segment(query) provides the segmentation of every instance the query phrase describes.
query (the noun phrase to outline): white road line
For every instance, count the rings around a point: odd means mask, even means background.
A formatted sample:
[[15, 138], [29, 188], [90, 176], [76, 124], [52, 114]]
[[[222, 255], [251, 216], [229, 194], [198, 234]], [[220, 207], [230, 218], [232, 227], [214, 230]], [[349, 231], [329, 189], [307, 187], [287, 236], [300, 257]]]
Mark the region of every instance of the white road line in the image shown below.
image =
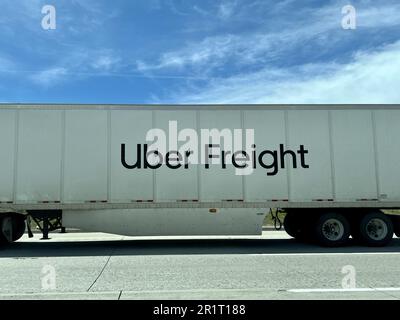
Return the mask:
[[343, 289], [337, 288], [315, 289], [291, 289], [287, 290], [287, 292], [298, 293], [321, 293], [342, 292], [370, 292], [391, 291], [400, 291], [400, 287], [389, 287], [387, 288], [359, 288]]
[[270, 253], [250, 254], [247, 255], [251, 256], [329, 256], [358, 255], [400, 255], [400, 252], [345, 252], [339, 253], [335, 252], [331, 253], [327, 252], [325, 253]]

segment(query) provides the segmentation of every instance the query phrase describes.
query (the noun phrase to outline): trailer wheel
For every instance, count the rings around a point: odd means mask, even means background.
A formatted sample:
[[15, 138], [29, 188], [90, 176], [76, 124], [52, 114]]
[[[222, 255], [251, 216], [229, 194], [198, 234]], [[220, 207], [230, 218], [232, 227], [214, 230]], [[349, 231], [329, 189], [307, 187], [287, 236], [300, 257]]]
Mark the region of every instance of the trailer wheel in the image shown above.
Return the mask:
[[312, 220], [314, 219], [314, 215], [310, 212], [302, 214], [297, 210], [295, 211], [289, 211], [286, 215], [284, 221], [284, 228], [287, 234], [297, 240], [302, 241], [310, 241], [310, 234], [309, 225], [312, 224]]
[[338, 213], [332, 212], [328, 212], [320, 215], [316, 221], [314, 229], [314, 233], [315, 239], [318, 243], [324, 246], [331, 247], [335, 247], [345, 245], [348, 241], [350, 234], [350, 225], [348, 221], [344, 215]]
[[18, 214], [14, 216], [13, 223], [13, 241], [17, 241], [18, 240], [24, 235], [26, 228], [26, 220], [24, 216]]
[[288, 212], [285, 217], [283, 225], [285, 230], [288, 235], [294, 238], [296, 238], [298, 237], [300, 233], [299, 222], [297, 217], [296, 214], [292, 213], [293, 212]]
[[12, 233], [11, 228], [12, 225], [10, 216], [6, 215], [2, 216], [0, 216], [0, 244], [7, 244], [11, 242], [12, 240]]
[[0, 217], [0, 244], [5, 244], [13, 242], [19, 240], [23, 235], [25, 231], [26, 226], [25, 221], [25, 217], [21, 215], [17, 214], [8, 214]]
[[389, 216], [386, 215], [380, 211], [374, 211], [367, 214], [361, 218], [359, 226], [359, 231], [357, 235], [360, 241], [364, 244], [368, 246], [376, 247], [380, 246], [384, 246], [392, 240], [394, 231], [393, 230], [393, 225], [392, 221]]
[[349, 215], [349, 219], [351, 230], [351, 236], [355, 243], [361, 243], [360, 230], [360, 223], [361, 219], [365, 214], [365, 212], [356, 212], [358, 211], [350, 213]]
[[390, 215], [389, 217], [391, 218], [394, 230], [395, 235], [400, 238], [400, 216], [396, 215]]

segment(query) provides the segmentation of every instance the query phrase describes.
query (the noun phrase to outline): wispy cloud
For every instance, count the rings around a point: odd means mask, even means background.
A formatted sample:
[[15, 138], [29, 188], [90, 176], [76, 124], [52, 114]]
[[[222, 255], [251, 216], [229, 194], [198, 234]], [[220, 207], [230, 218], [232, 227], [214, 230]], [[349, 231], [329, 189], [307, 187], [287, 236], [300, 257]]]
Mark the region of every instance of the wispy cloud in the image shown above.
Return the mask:
[[121, 60], [120, 58], [112, 54], [107, 54], [109, 55], [101, 55], [94, 60], [91, 64], [91, 66], [94, 70], [105, 71], [109, 71], [113, 70], [117, 67]]
[[42, 86], [49, 87], [49, 86], [53, 86], [63, 80], [68, 73], [68, 69], [60, 67], [58, 68], [52, 68], [45, 70], [39, 72], [34, 74], [30, 77], [32, 81]]
[[237, 1], [229, 1], [223, 0], [218, 6], [218, 17], [224, 20], [229, 19], [234, 13], [234, 11], [237, 5]]
[[[255, 32], [231, 33], [214, 36], [208, 36], [199, 41], [188, 42], [179, 49], [162, 53], [158, 60], [154, 62], [139, 60], [136, 65], [138, 71], [173, 70], [178, 70], [197, 68], [203, 73], [209, 73], [216, 67], [220, 73], [220, 65], [226, 65], [231, 68], [236, 66], [251, 65], [259, 63], [268, 63], [277, 59], [281, 59], [287, 55], [296, 55], [299, 50], [304, 52], [304, 44], [311, 42], [321, 50], [314, 50], [315, 55], [334, 47], [340, 39], [346, 37], [345, 31], [341, 29], [341, 5], [332, 5], [319, 9], [313, 9], [307, 8], [299, 9], [296, 15], [297, 19], [283, 28], [271, 28]], [[400, 26], [400, 4], [394, 4], [378, 8], [374, 7], [370, 8], [360, 7], [357, 11], [358, 27], [362, 30], [368, 28]], [[235, 2], [229, 2], [229, 5], [224, 2], [220, 4], [220, 9], [227, 18], [232, 13]], [[282, 5], [281, 10], [292, 2], [286, 1], [285, 6]]]
[[230, 49], [235, 45], [234, 42], [238, 40], [238, 37], [231, 35], [222, 35], [224, 36], [210, 37], [206, 38], [199, 43], [191, 44], [181, 50], [164, 53], [156, 64], [149, 64], [140, 60], [136, 62], [137, 69], [140, 71], [158, 70], [165, 69], [177, 68], [179, 69], [188, 66], [192, 66], [201, 65], [207, 63], [212, 59], [221, 59], [225, 57]]
[[400, 41], [394, 44], [383, 47], [373, 52], [360, 52], [355, 55], [352, 62], [345, 64], [314, 64], [304, 65], [291, 69], [264, 69], [258, 72], [238, 75], [226, 79], [212, 80], [208, 86], [187, 92], [182, 91], [171, 97], [171, 102], [180, 103], [214, 103], [218, 104], [235, 103], [289, 103], [328, 103], [398, 103], [400, 99], [400, 78], [398, 74], [400, 67]]
[[103, 76], [107, 74], [112, 75], [113, 72], [118, 72], [120, 69], [120, 65], [121, 59], [114, 51], [109, 49], [105, 50], [95, 50], [81, 49], [60, 59], [51, 67], [36, 71], [24, 70], [20, 72], [31, 74], [30, 78], [35, 84], [46, 87], [50, 87], [58, 85], [68, 80], [80, 78], [95, 77], [96, 75]]

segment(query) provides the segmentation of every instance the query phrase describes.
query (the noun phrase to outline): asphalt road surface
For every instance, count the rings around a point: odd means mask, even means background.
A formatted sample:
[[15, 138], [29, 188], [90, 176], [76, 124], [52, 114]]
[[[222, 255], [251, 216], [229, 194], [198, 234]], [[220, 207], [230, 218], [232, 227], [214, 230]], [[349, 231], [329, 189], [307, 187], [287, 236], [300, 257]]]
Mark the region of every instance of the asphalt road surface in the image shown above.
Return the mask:
[[33, 239], [24, 238], [8, 247], [0, 249], [0, 299], [284, 299], [400, 299], [400, 239], [395, 238], [390, 246], [382, 248], [369, 248], [352, 245], [344, 248], [322, 248], [315, 245], [298, 243], [280, 231], [267, 231], [258, 237], [191, 237], [136, 238], [94, 233], [51, 233], [52, 240], [40, 241], [38, 235]]

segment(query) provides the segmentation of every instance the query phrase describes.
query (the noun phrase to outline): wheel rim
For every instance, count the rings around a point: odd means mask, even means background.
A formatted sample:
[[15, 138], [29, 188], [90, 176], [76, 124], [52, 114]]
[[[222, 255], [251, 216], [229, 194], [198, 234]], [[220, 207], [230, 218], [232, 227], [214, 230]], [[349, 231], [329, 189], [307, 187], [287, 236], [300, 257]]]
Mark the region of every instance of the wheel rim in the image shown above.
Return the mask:
[[386, 224], [382, 219], [374, 218], [369, 221], [366, 226], [366, 229], [368, 237], [374, 240], [378, 241], [383, 239], [387, 236], [388, 232], [388, 228]]
[[322, 228], [322, 232], [325, 238], [331, 241], [336, 241], [341, 240], [344, 234], [344, 226], [342, 222], [336, 219], [329, 219], [323, 223]]

